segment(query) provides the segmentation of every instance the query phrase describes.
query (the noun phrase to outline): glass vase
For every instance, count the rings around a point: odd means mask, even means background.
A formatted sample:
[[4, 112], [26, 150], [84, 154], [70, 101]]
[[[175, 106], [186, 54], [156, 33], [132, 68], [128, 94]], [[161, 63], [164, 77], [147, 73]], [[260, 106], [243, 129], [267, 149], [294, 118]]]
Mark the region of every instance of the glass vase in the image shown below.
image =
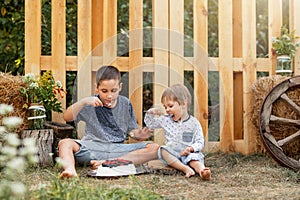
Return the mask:
[[29, 129], [32, 130], [44, 129], [44, 126], [46, 115], [45, 113], [46, 111], [43, 105], [34, 103], [28, 108], [28, 113]]
[[276, 74], [284, 76], [291, 76], [293, 71], [292, 70], [292, 61], [290, 57], [285, 55], [281, 55], [283, 56], [278, 56], [277, 59]]

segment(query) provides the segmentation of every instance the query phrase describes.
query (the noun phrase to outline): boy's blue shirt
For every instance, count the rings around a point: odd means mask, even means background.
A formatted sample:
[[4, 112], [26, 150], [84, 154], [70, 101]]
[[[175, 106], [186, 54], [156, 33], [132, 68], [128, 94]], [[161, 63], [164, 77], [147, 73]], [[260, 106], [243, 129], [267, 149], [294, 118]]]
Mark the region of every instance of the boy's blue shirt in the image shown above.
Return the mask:
[[104, 142], [111, 143], [122, 143], [126, 138], [127, 133], [134, 129], [138, 128], [132, 105], [128, 98], [120, 95], [119, 94], [116, 106], [113, 108], [101, 107], [85, 106], [79, 113], [76, 118], [76, 122], [83, 121], [85, 122], [85, 134], [82, 140], [91, 140]]

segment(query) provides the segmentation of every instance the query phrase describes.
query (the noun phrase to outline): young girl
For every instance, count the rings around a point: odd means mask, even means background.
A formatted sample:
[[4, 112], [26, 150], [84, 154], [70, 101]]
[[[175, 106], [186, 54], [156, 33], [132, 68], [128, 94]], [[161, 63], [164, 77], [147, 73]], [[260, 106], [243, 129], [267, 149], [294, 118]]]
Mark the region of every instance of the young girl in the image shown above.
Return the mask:
[[[164, 115], [158, 108], [152, 108], [147, 111], [144, 120], [147, 127], [151, 129], [162, 128], [164, 129], [164, 133], [166, 140], [166, 145], [159, 147], [158, 156], [163, 162], [163, 163], [183, 172], [184, 172], [186, 177], [191, 177], [197, 172], [203, 180], [211, 180], [211, 173], [210, 169], [204, 166], [204, 155], [200, 152], [204, 146], [204, 139], [201, 125], [197, 119], [189, 114], [188, 111], [191, 104], [191, 94], [185, 86], [180, 84], [176, 84], [166, 89], [162, 94], [161, 101], [166, 111], [167, 115]], [[160, 117], [154, 117], [158, 115]]]

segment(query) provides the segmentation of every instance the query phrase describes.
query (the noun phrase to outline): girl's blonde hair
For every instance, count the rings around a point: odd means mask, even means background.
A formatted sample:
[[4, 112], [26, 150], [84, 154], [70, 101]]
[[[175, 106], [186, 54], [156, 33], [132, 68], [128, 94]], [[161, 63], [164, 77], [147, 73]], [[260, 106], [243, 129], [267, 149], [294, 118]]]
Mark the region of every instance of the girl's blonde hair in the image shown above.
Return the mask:
[[166, 88], [162, 95], [161, 100], [162, 104], [163, 103], [168, 100], [176, 101], [177, 102], [181, 105], [185, 103], [187, 104], [187, 110], [191, 109], [190, 108], [191, 103], [192, 99], [191, 95], [187, 87], [181, 84], [177, 84], [173, 85], [168, 88]]

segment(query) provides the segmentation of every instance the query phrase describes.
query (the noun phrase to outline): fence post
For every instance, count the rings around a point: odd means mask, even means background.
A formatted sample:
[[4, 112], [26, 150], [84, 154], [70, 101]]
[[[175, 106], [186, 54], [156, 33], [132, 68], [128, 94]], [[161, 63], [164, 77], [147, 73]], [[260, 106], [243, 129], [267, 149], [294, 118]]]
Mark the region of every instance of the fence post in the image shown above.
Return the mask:
[[219, 59], [220, 81], [220, 130], [220, 150], [227, 152], [228, 151], [233, 150], [232, 145], [234, 141], [233, 134], [233, 79], [233, 34], [232, 23], [233, 25], [232, 16], [232, 0], [223, 0], [219, 2]]
[[40, 66], [41, 44], [41, 0], [25, 0], [25, 73], [29, 73], [40, 74]]
[[[51, 4], [52, 8], [51, 11], [52, 21], [51, 19], [52, 32], [51, 30], [52, 37], [51, 41], [52, 43], [51, 54], [52, 52], [51, 61], [51, 69], [53, 73], [55, 80], [60, 80], [64, 88], [66, 88], [66, 13], [66, 0], [52, 0]], [[64, 122], [63, 117], [61, 113], [52, 112], [52, 121]], [[62, 103], [62, 107], [65, 108], [66, 106], [66, 97], [59, 100]]]

